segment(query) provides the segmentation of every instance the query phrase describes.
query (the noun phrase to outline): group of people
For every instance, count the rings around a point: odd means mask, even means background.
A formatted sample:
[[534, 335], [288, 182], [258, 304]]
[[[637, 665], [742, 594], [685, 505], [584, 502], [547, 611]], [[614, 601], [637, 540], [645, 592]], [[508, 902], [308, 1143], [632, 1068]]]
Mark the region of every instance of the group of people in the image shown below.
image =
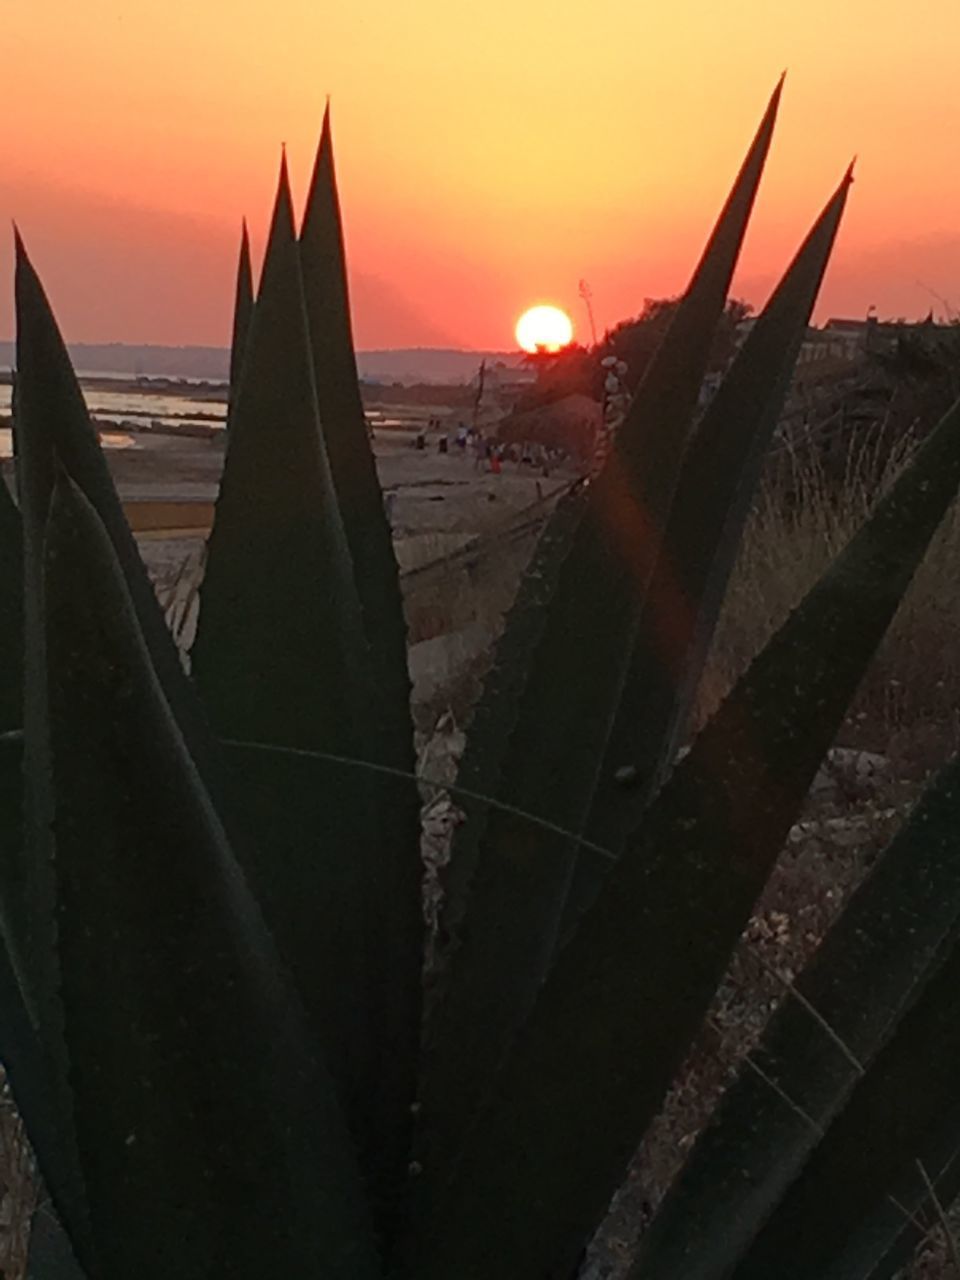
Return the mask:
[[[421, 451], [425, 450], [427, 446], [427, 431], [442, 430], [437, 441], [438, 452], [442, 454], [450, 453], [450, 433], [445, 429], [441, 430], [444, 424], [441, 419], [432, 417], [428, 421], [426, 427], [419, 430], [414, 442], [415, 448]], [[460, 420], [454, 438], [456, 446], [464, 453], [481, 434], [473, 428], [469, 428]]]
[[436, 438], [437, 452], [444, 455], [451, 453], [451, 446], [464, 455], [471, 454], [474, 460], [474, 470], [488, 470], [493, 474], [500, 474], [505, 463], [512, 463], [519, 467], [529, 467], [538, 470], [545, 479], [549, 477], [551, 468], [561, 462], [565, 456], [564, 451], [535, 443], [508, 443], [484, 436], [483, 432], [460, 421], [454, 431], [446, 430], [441, 419], [430, 418], [426, 427], [419, 430], [413, 442], [416, 450], [425, 451], [428, 446], [427, 432], [437, 429], [441, 432]]

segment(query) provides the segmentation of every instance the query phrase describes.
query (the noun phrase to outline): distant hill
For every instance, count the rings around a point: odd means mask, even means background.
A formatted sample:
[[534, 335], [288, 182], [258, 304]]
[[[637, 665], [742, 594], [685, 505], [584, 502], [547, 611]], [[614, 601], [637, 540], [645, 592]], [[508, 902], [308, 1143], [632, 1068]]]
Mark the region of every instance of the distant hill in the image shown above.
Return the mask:
[[[112, 344], [70, 344], [69, 349], [74, 365], [81, 374], [114, 374], [132, 377], [143, 376], [205, 380], [227, 380], [229, 365], [229, 353], [227, 349], [215, 347], [179, 347]], [[14, 343], [0, 341], [0, 366], [9, 369], [14, 361]]]
[[[227, 380], [230, 354], [226, 348], [189, 346], [180, 347], [112, 344], [72, 344], [70, 350], [75, 366], [81, 373], [208, 380]], [[379, 382], [465, 384], [473, 378], [482, 360], [517, 365], [521, 357], [515, 352], [504, 353], [424, 348], [359, 351], [358, 360], [361, 376], [365, 380]], [[0, 342], [0, 367], [10, 369], [14, 358], [13, 342]]]
[[487, 352], [450, 349], [410, 348], [406, 349], [361, 351], [357, 354], [361, 377], [367, 380], [384, 382], [466, 384], [477, 374], [481, 361], [491, 364], [501, 362], [511, 366], [520, 365], [522, 357], [516, 352]]

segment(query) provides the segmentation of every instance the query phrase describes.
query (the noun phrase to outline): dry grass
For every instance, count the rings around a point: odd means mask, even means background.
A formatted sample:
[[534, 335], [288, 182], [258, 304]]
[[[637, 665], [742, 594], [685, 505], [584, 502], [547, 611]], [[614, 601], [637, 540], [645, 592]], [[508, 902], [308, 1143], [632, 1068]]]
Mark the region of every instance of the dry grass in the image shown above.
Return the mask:
[[[785, 984], [802, 968], [850, 895], [893, 834], [926, 778], [960, 745], [960, 665], [955, 640], [960, 624], [960, 511], [955, 504], [946, 517], [860, 689], [836, 744], [879, 753], [890, 762], [880, 777], [847, 780], [812, 793], [746, 929], [707, 1017], [707, 1021], [658, 1117], [638, 1151], [626, 1182], [592, 1251], [588, 1280], [613, 1280], [624, 1275], [637, 1240], [723, 1090], [759, 1036], [770, 1013], [784, 996]], [[910, 441], [882, 467], [864, 456], [851, 458], [841, 485], [833, 486], [809, 458], [764, 485], [749, 522], [708, 663], [695, 719], [701, 725], [752, 659], [863, 522], [876, 498], [899, 472], [912, 450]], [[903, 1280], [938, 1280], [954, 1274], [948, 1250], [934, 1222], [933, 1236]]]
[[27, 1274], [27, 1261], [31, 1220], [38, 1201], [39, 1190], [32, 1155], [21, 1120], [13, 1104], [5, 1079], [0, 1074], [0, 1275], [6, 1280], [24, 1280]]
[[[850, 458], [842, 485], [833, 488], [810, 458], [792, 470], [792, 500], [785, 497], [783, 482], [764, 485], [747, 528], [704, 678], [697, 718], [700, 723], [866, 518], [878, 494], [891, 483], [913, 451], [908, 440], [881, 468], [862, 454]], [[939, 763], [960, 741], [960, 654], [955, 642], [960, 626], [960, 511], [956, 504], [950, 509], [859, 691], [841, 735], [843, 744], [888, 754], [913, 775]], [[880, 474], [876, 485], [864, 477]]]

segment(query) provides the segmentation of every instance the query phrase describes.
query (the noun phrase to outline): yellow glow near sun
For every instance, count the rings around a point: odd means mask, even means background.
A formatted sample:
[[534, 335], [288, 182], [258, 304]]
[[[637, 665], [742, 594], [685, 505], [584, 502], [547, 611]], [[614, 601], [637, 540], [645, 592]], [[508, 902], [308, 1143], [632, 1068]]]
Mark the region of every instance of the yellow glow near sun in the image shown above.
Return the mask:
[[538, 351], [557, 352], [570, 343], [573, 336], [573, 327], [570, 317], [560, 308], [550, 305], [538, 305], [529, 309], [522, 315], [517, 323], [515, 333], [518, 344], [525, 352], [534, 353]]

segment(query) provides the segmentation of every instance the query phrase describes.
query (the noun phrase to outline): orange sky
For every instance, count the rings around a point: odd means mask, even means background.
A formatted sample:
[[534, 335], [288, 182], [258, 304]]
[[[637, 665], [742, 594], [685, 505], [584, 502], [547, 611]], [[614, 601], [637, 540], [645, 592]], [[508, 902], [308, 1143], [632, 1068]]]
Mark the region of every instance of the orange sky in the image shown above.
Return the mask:
[[[287, 142], [296, 194], [303, 195], [327, 91], [333, 96], [334, 127], [350, 254], [358, 344], [509, 348], [516, 315], [541, 299], [565, 305], [587, 337], [577, 281], [590, 281], [600, 328], [638, 310], [644, 298], [680, 290], [781, 68], [790, 68], [780, 122], [736, 291], [758, 304], [854, 152], [859, 173], [818, 314], [918, 315], [935, 303], [931, 290], [960, 308], [960, 97], [956, 85], [960, 6], [953, 0], [591, 0], [487, 0], [357, 0], [339, 5], [299, 0], [33, 0], [3, 7], [4, 158], [0, 170], [0, 215], [16, 218], [72, 341], [226, 343], [239, 218], [246, 213], [260, 249], [282, 140]], [[0, 336], [11, 334], [11, 244], [0, 255]]]

